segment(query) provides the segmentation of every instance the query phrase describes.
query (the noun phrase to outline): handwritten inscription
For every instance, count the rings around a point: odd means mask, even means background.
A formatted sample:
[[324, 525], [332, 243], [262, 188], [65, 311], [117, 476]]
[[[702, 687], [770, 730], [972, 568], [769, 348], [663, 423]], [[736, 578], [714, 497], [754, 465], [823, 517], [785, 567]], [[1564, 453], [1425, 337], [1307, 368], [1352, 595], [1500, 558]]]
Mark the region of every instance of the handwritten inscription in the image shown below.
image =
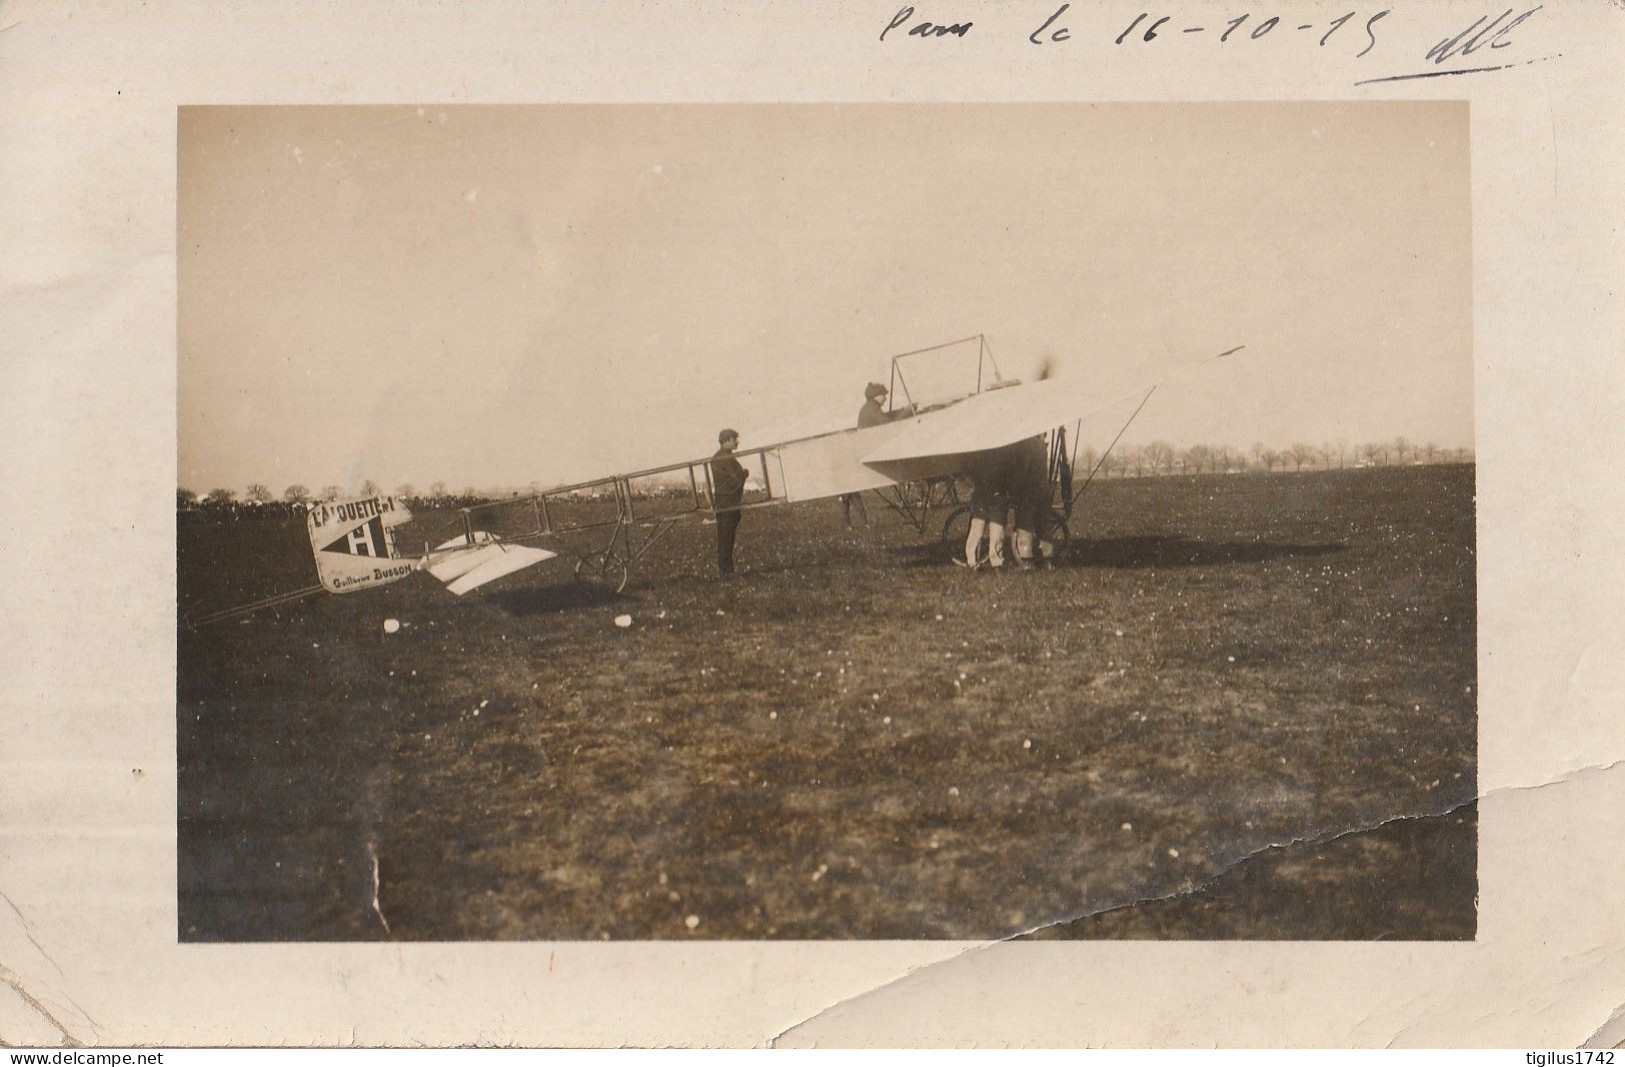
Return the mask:
[[[1349, 10], [1333, 18], [1316, 21], [1284, 21], [1284, 14], [1241, 12], [1232, 17], [1203, 19], [1196, 15], [1139, 12], [1125, 27], [1120, 23], [1103, 34], [1116, 45], [1136, 49], [1154, 42], [1181, 39], [1197, 41], [1207, 37], [1228, 48], [1244, 47], [1240, 42], [1293, 40], [1314, 41], [1316, 49], [1334, 49], [1361, 59], [1379, 47], [1379, 31], [1384, 38], [1396, 35], [1395, 18], [1379, 28], [1397, 9], [1386, 8], [1372, 12]], [[1470, 56], [1482, 49], [1501, 50], [1513, 44], [1512, 33], [1543, 8], [1539, 4], [1519, 13], [1511, 7], [1496, 15], [1483, 14], [1454, 34], [1440, 39], [1431, 35], [1416, 47], [1419, 54], [1427, 40], [1434, 41], [1421, 59], [1433, 67], [1418, 71], [1363, 79], [1355, 85], [1501, 70], [1552, 59], [1560, 56], [1513, 57], [1494, 64], [1478, 66], [1441, 66], [1456, 58]], [[965, 38], [972, 30], [973, 22], [944, 22], [916, 16], [915, 6], [905, 6], [895, 13], [878, 36], [884, 42], [889, 35], [924, 39]], [[1025, 35], [1034, 46], [1063, 45], [1075, 38], [1073, 22], [1099, 12], [1074, 13], [1072, 0], [1060, 3]], [[1101, 31], [1098, 21], [1091, 29]]]
[[1537, 6], [1512, 18], [1513, 9], [1506, 10], [1487, 25], [1483, 25], [1487, 16], [1482, 16], [1455, 36], [1441, 41], [1427, 52], [1426, 57], [1439, 65], [1456, 55], [1470, 55], [1486, 45], [1492, 49], [1504, 48], [1511, 44], [1510, 32], [1542, 8]]
[[1070, 29], [1064, 25], [1052, 31], [1050, 29], [1065, 13], [1071, 5], [1064, 2], [1039, 28], [1029, 35], [1029, 41], [1034, 44], [1044, 44], [1039, 37], [1049, 31], [1048, 42], [1057, 43], [1070, 39]]
[[1486, 47], [1495, 51], [1511, 46], [1511, 32], [1542, 9], [1538, 5], [1514, 16], [1513, 9], [1507, 9], [1493, 19], [1483, 15], [1454, 35], [1443, 39], [1427, 50], [1425, 60], [1433, 62], [1435, 69], [1370, 78], [1358, 81], [1356, 85], [1497, 71], [1559, 58], [1559, 55], [1543, 55], [1532, 58], [1510, 58], [1497, 63], [1475, 66], [1441, 66], [1448, 61], [1459, 56], [1469, 56]]
[[[1252, 13], [1244, 13], [1215, 25], [1170, 25], [1174, 16], [1154, 17], [1147, 13], [1141, 13], [1117, 36], [1114, 43], [1121, 45], [1128, 41], [1152, 42], [1164, 34], [1191, 34], [1216, 33], [1220, 44], [1228, 43], [1234, 37], [1239, 40], [1261, 40], [1280, 28], [1286, 32], [1314, 31], [1318, 36], [1317, 47], [1325, 47], [1344, 26], [1357, 19], [1358, 11], [1350, 11], [1323, 24], [1311, 22], [1283, 25], [1279, 16], [1272, 15], [1255, 20]], [[1377, 45], [1375, 25], [1391, 13], [1391, 8], [1367, 16], [1363, 22], [1364, 31], [1363, 46], [1355, 57], [1363, 57]], [[1144, 25], [1143, 32], [1135, 33]]]
[[[937, 37], [952, 36], [962, 38], [967, 35], [974, 23], [969, 22], [950, 24], [934, 24], [929, 21], [921, 20], [907, 31], [907, 37]], [[888, 33], [899, 28], [913, 19], [916, 10], [911, 6], [900, 9], [880, 35], [880, 40], [884, 41]]]

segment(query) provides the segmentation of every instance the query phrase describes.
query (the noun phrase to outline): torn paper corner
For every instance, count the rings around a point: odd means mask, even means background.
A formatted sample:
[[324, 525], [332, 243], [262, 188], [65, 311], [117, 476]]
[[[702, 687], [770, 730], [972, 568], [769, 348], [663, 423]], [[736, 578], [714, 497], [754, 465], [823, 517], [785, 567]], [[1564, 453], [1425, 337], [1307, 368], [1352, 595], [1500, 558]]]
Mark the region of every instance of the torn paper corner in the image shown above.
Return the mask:
[[816, 1024], [825, 1019], [840, 1016], [850, 1008], [871, 997], [885, 993], [904, 983], [912, 982], [927, 971], [951, 962], [967, 954], [983, 951], [999, 941], [977, 942], [950, 946], [951, 955], [909, 967], [902, 973], [885, 979], [873, 986], [842, 998], [814, 1012], [802, 1020], [782, 1029], [761, 1043], [764, 1049], [807, 1047], [798, 1037], [808, 1026]]
[[1580, 1047], [1586, 1049], [1613, 1049], [1625, 1047], [1625, 1003], [1621, 1003], [1610, 1016]]

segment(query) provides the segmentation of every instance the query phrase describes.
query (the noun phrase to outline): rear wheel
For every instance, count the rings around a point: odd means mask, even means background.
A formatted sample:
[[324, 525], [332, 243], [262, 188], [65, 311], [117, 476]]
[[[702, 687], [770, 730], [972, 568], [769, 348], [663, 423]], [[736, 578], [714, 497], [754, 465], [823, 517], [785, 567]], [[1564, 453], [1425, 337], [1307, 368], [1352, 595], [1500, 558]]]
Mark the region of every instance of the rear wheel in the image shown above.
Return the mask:
[[1066, 518], [1061, 514], [1053, 510], [1048, 510], [1040, 517], [1038, 534], [1041, 541], [1050, 543], [1053, 547], [1052, 560], [1058, 563], [1064, 558], [1068, 549], [1070, 536]]
[[601, 550], [582, 557], [576, 562], [575, 575], [579, 581], [597, 588], [607, 589], [615, 593], [623, 592], [628, 580], [628, 568], [609, 550]]

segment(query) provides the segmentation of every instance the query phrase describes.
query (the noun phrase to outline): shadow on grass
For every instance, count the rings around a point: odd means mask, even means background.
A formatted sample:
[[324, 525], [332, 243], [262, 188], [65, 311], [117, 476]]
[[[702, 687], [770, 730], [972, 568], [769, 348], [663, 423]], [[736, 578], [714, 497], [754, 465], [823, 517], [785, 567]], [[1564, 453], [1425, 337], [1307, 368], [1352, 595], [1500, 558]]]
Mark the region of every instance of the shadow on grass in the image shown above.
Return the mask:
[[1217, 542], [1197, 541], [1170, 535], [1154, 535], [1093, 540], [1073, 539], [1063, 565], [1071, 567], [1104, 567], [1129, 569], [1159, 567], [1201, 566], [1256, 563], [1291, 557], [1316, 557], [1344, 552], [1347, 546], [1340, 543], [1322, 544], [1299, 544], [1268, 542]]
[[488, 594], [483, 598], [487, 604], [507, 614], [521, 617], [534, 615], [555, 614], [592, 607], [616, 604], [636, 605], [642, 599], [631, 590], [618, 594], [607, 588], [574, 581], [568, 581]]
[[878, 546], [878, 552], [886, 558], [889, 565], [905, 568], [938, 568], [948, 566], [956, 551], [944, 542], [937, 540], [926, 540], [915, 543]]
[[[1315, 557], [1343, 552], [1347, 547], [1341, 543], [1321, 544], [1299, 544], [1268, 542], [1206, 542], [1170, 535], [1152, 535], [1092, 540], [1073, 539], [1060, 567], [1098, 567], [1126, 569], [1259, 563], [1289, 557]], [[961, 551], [939, 540], [916, 544], [887, 546], [882, 550], [894, 565], [907, 568], [945, 566]]]

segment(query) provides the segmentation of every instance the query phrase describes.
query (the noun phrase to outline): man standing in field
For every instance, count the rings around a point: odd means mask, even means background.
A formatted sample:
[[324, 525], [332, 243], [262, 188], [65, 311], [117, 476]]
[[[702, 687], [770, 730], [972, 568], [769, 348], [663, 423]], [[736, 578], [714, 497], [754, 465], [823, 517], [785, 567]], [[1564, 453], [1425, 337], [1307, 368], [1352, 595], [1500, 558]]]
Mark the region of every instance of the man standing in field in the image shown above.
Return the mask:
[[1010, 494], [1015, 513], [1017, 565], [1024, 569], [1035, 567], [1035, 550], [1046, 569], [1053, 569], [1053, 544], [1041, 537], [1051, 502], [1051, 494], [1048, 465], [1048, 450], [1041, 434], [1014, 446], [1010, 464], [1012, 479]]
[[729, 577], [734, 571], [733, 552], [737, 531], [740, 521], [744, 485], [748, 476], [746, 470], [733, 455], [739, 443], [739, 435], [733, 429], [724, 429], [719, 434], [719, 448], [709, 464], [717, 531], [717, 562], [720, 575]]

